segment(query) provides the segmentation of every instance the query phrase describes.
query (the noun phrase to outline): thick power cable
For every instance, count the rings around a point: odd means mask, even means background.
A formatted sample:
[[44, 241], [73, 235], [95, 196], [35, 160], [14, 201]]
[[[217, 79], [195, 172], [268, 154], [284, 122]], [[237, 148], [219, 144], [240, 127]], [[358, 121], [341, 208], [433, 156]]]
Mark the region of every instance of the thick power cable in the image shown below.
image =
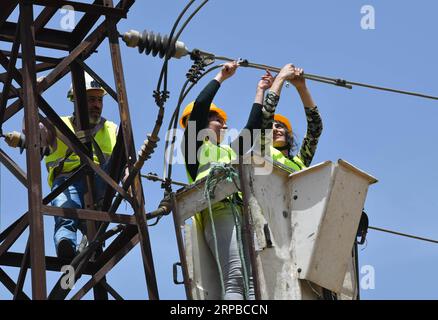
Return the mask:
[[160, 90], [161, 86], [162, 79], [165, 72], [167, 72], [167, 63], [170, 58], [171, 44], [173, 42], [177, 42], [173, 40], [173, 36], [180, 21], [184, 15], [190, 7], [195, 1], [196, 0], [191, 0], [182, 11], [178, 17], [177, 18], [172, 28], [168, 41], [168, 47], [167, 45], [168, 50], [166, 54], [165, 58], [160, 74], [157, 86], [157, 91]]
[[[201, 79], [208, 74], [217, 69], [223, 66], [223, 64], [219, 64], [210, 68], [200, 75], [196, 82], [192, 83], [185, 91], [185, 89], [190, 80], [187, 80], [183, 87], [182, 91], [181, 89], [179, 100], [177, 105], [169, 123], [168, 134], [166, 138], [165, 151], [165, 158], [163, 178], [165, 180], [171, 179], [172, 171], [173, 166], [172, 161], [174, 150], [174, 144], [176, 138], [175, 133], [178, 123], [178, 118], [181, 106], [186, 97], [191, 90], [197, 83]], [[166, 156], [169, 145], [169, 141], [171, 141], [171, 145], [169, 150], [169, 154], [170, 155]], [[169, 137], [172, 125], [173, 122], [173, 128], [171, 138]], [[167, 172], [166, 169], [166, 162], [167, 164]]]
[[[171, 56], [172, 52], [172, 48], [171, 44], [177, 42], [180, 36], [188, 24], [193, 18], [202, 8], [209, 0], [204, 0], [186, 20], [173, 39], [173, 33], [171, 32], [168, 42], [168, 49], [163, 66], [161, 71], [159, 80], [157, 88], [157, 91], [159, 91], [161, 86], [161, 82], [164, 76], [165, 81], [164, 82], [164, 91], [167, 91], [167, 70], [168, 62]], [[194, 0], [192, 0], [186, 7], [175, 24], [172, 31], [175, 31], [176, 27], [184, 14], [192, 4]]]
[[370, 229], [382, 232], [396, 235], [414, 239], [432, 243], [438, 244], [438, 240], [435, 240], [417, 236], [412, 235], [404, 233], [394, 231], [386, 229], [375, 227], [370, 227], [372, 226], [368, 227]]

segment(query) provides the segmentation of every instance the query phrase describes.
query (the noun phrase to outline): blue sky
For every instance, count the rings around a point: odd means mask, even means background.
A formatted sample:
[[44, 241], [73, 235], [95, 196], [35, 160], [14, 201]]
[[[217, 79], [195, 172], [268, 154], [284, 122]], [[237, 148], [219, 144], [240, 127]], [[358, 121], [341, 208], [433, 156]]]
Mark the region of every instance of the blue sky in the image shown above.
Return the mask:
[[[438, 95], [436, 75], [438, 71], [436, 35], [438, 3], [431, 1], [373, 1], [369, 0], [305, 1], [222, 0], [209, 2], [191, 22], [180, 38], [190, 49], [199, 48], [221, 55], [245, 58], [249, 61], [279, 66], [292, 62], [310, 73], [343, 78], [349, 80]], [[380, 182], [370, 187], [365, 206], [371, 225], [437, 239], [438, 174], [434, 167], [438, 161], [436, 121], [438, 114], [436, 101], [382, 92], [356, 87], [350, 90], [313, 82], [307, 82], [324, 120], [324, 131], [313, 163], [342, 158], [376, 177]], [[367, 245], [360, 248], [360, 265], [373, 265], [375, 272], [375, 290], [361, 290], [362, 299], [438, 299], [436, 271], [438, 262], [437, 245], [380, 233], [370, 230]], [[152, 96], [163, 60], [143, 55], [121, 44], [131, 114], [137, 151], [153, 127], [157, 111]], [[167, 216], [149, 230], [161, 299], [185, 299], [184, 287], [174, 285], [172, 279], [172, 263], [179, 261], [172, 218]], [[263, 71], [240, 68], [234, 77], [224, 83], [214, 101], [229, 113], [228, 127], [240, 128], [244, 125], [254, 97], [256, 84]], [[118, 27], [120, 32], [148, 29], [164, 34], [169, 33], [173, 23], [186, 1], [138, 1]], [[126, 299], [147, 299], [147, 292], [138, 246], [108, 276], [109, 283]], [[184, 58], [170, 61], [169, 76], [170, 98], [166, 106], [166, 116], [161, 135], [161, 141], [152, 159], [148, 161], [142, 171], [162, 174], [164, 134], [191, 60]], [[26, 192], [2, 166], [1, 171], [1, 199], [0, 226], [2, 231], [27, 210]], [[292, 87], [283, 91], [278, 111], [289, 117], [301, 142], [306, 129], [304, 112], [296, 91]], [[73, 105], [65, 98], [71, 79], [67, 76], [43, 95], [60, 114], [70, 114]], [[107, 41], [100, 46], [97, 54], [87, 61], [108, 83], [114, 84]], [[162, 195], [159, 183], [143, 181], [147, 211], [155, 210]], [[363, 5], [373, 5], [376, 16], [376, 30], [363, 30], [360, 23], [362, 18], [361, 9]], [[54, 256], [53, 235], [53, 218], [45, 217], [46, 253]], [[104, 116], [118, 122], [117, 104], [106, 96]], [[4, 132], [20, 129], [23, 114], [19, 113], [4, 125]], [[25, 156], [11, 149], [2, 141], [0, 145], [25, 169]], [[188, 104], [214, 75], [202, 80], [186, 99]], [[175, 165], [173, 179], [186, 181], [184, 166]], [[12, 251], [24, 250], [27, 233], [13, 246]], [[58, 12], [49, 25], [59, 29], [62, 14]], [[48, 273], [49, 289], [56, 282], [58, 274]], [[0, 299], [10, 299], [9, 293], [0, 285]], [[43, 194], [49, 193], [43, 166]], [[18, 269], [4, 268], [14, 278], [18, 277]], [[60, 52], [40, 50], [37, 53], [61, 56]], [[10, 50], [10, 44], [1, 43], [0, 48]], [[123, 203], [119, 212], [129, 211]], [[29, 292], [29, 275], [24, 288]], [[89, 278], [85, 277], [78, 282], [78, 287]]]

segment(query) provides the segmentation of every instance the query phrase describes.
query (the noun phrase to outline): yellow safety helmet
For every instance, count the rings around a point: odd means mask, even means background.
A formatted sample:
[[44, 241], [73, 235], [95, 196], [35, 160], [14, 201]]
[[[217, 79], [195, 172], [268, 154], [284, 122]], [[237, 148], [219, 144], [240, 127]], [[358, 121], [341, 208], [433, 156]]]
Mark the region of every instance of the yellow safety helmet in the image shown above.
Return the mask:
[[[89, 74], [85, 72], [85, 77], [86, 91], [91, 90], [98, 90], [102, 92], [102, 96], [103, 96], [107, 94], [106, 90], [100, 85], [100, 83], [95, 80]], [[71, 85], [69, 90], [67, 94], [67, 98], [71, 101], [75, 100], [74, 99], [73, 85]]]
[[[193, 101], [187, 105], [184, 110], [180, 119], [180, 124], [183, 129], [185, 129], [187, 125], [187, 120], [191, 113], [193, 109], [194, 103], [194, 101]], [[210, 108], [210, 112], [216, 112], [226, 123], [227, 119], [227, 115], [225, 111], [219, 108], [213, 103], [211, 103]]]
[[284, 116], [280, 114], [275, 114], [274, 117], [274, 121], [279, 122], [285, 125], [288, 130], [290, 135], [292, 135], [292, 127], [290, 121]]

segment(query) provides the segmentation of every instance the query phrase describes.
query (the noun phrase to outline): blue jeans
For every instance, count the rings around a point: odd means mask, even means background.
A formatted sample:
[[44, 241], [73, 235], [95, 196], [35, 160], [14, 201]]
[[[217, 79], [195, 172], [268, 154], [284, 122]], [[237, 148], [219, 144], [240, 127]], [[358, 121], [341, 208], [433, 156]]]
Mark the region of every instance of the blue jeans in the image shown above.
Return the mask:
[[[84, 194], [86, 190], [85, 180], [84, 178], [80, 178], [75, 181], [51, 202], [51, 205], [55, 207], [66, 208], [77, 208], [81, 209], [84, 208]], [[57, 251], [59, 242], [63, 239], [67, 239], [76, 250], [77, 245], [77, 232], [78, 228], [84, 235], [86, 232], [85, 224], [77, 219], [71, 219], [55, 216], [54, 243]], [[95, 175], [94, 182], [94, 190], [93, 195], [96, 202], [103, 198], [106, 188], [106, 184], [99, 175]], [[67, 180], [67, 176], [60, 176], [54, 180], [52, 187], [52, 191], [54, 190], [66, 180]], [[107, 161], [101, 168], [107, 172], [110, 167], [110, 161]]]
[[[66, 208], [84, 208], [84, 195], [85, 187], [83, 179], [79, 179], [73, 183], [52, 201], [51, 205], [55, 207]], [[75, 219], [71, 219], [55, 216], [55, 222], [54, 239], [56, 250], [57, 250], [59, 242], [63, 239], [67, 239], [76, 250], [77, 243], [77, 231], [79, 227], [79, 220]], [[59, 177], [54, 180], [52, 190], [53, 191], [67, 179], [67, 177]]]

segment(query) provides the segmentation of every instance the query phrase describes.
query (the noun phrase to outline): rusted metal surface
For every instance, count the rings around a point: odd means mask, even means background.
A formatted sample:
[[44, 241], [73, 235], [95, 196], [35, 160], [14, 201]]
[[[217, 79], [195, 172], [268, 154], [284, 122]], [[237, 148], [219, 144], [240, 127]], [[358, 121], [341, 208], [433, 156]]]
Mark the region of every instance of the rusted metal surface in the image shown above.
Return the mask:
[[[106, 249], [98, 258], [94, 263], [95, 270], [99, 269], [107, 262], [131, 240], [137, 233], [137, 228], [133, 226], [127, 226], [116, 238]], [[66, 298], [70, 291], [70, 289], [63, 290], [60, 285], [60, 279], [57, 283], [53, 288], [49, 295], [49, 300], [61, 300]], [[81, 263], [77, 264], [75, 262], [76, 257], [71, 263], [75, 268], [75, 274], [77, 279], [81, 277], [85, 270], [81, 268]]]
[[16, 300], [20, 298], [20, 294], [22, 293], [25, 280], [30, 261], [30, 239], [28, 239], [24, 255], [22, 259], [22, 261], [16, 287], [14, 291], [14, 294], [13, 299]]
[[[23, 185], [28, 187], [29, 210], [0, 234], [0, 265], [17, 267], [21, 270], [16, 284], [1, 268], [0, 279], [14, 295], [14, 299], [24, 299], [28, 298], [22, 291], [27, 272], [31, 267], [32, 299], [47, 299], [45, 271], [60, 271], [61, 267], [69, 262], [62, 259], [45, 256], [44, 243], [43, 214], [86, 220], [93, 224], [97, 221], [105, 224], [120, 223], [118, 231], [111, 229], [105, 233], [105, 239], [120, 233], [103, 251], [96, 247], [93, 255], [80, 262], [81, 274], [89, 274], [93, 279], [75, 295], [76, 299], [89, 290], [95, 289], [95, 299], [108, 299], [108, 292], [116, 299], [124, 299], [106, 281], [105, 276], [134, 246], [140, 243], [144, 270], [150, 299], [158, 299], [158, 291], [146, 218], [141, 180], [137, 175], [131, 188], [133, 197], [118, 185], [123, 173], [122, 169], [127, 162], [131, 167], [136, 160], [136, 156], [116, 24], [125, 17], [135, 0], [121, 0], [115, 8], [112, 1], [95, 0], [90, 3], [67, 1], [41, 0], [20, 2], [20, 17], [17, 22], [6, 21], [20, 1], [3, 0], [0, 5], [0, 41], [13, 42], [11, 51], [0, 50], [0, 63], [7, 72], [0, 74], [0, 81], [4, 83], [0, 106], [0, 119], [6, 122], [24, 107], [27, 144], [26, 154], [27, 174], [0, 148], [0, 160]], [[98, 80], [119, 104], [121, 124], [110, 171], [106, 173], [94, 162], [90, 143], [82, 143], [41, 95], [71, 71], [76, 94], [75, 105], [78, 130], [88, 129], [88, 107], [83, 74], [84, 70]], [[66, 181], [51, 192], [43, 200], [41, 186], [39, 122], [58, 129], [58, 137], [81, 158], [82, 166], [68, 177]], [[68, 209], [51, 207], [47, 205], [76, 180], [83, 178], [85, 173], [89, 192], [85, 197], [86, 209]], [[116, 90], [112, 89], [84, 60], [93, 54], [107, 36], [110, 40], [110, 47]], [[65, 32], [45, 27], [58, 10], [63, 5], [72, 5], [76, 11], [86, 12], [72, 32]], [[95, 211], [91, 190], [95, 173], [108, 184], [102, 211]], [[117, 207], [110, 203], [116, 192], [126, 199], [133, 206], [134, 216], [116, 214]], [[24, 253], [7, 252], [29, 225], [30, 236]], [[62, 58], [52, 58], [48, 56], [36, 56], [35, 47], [67, 51], [68, 55]], [[61, 290], [55, 286], [50, 298], [64, 299], [69, 291]], [[52, 71], [41, 81], [36, 83], [36, 73], [48, 70]], [[34, 21], [33, 5], [45, 5]], [[22, 59], [22, 69], [16, 69], [16, 59]], [[107, 19], [92, 30], [102, 15]], [[20, 87], [12, 87], [12, 80], [16, 81]], [[8, 99], [20, 98], [8, 105]], [[45, 114], [46, 119], [39, 113], [38, 108]], [[23, 50], [19, 54], [20, 42]]]
[[[37, 73], [53, 69], [56, 65], [57, 64], [53, 63], [44, 62], [42, 63], [36, 64], [35, 67]], [[8, 94], [8, 99], [19, 97], [19, 95], [22, 91], [21, 89], [17, 89], [12, 86], [10, 88], [9, 96]], [[1, 74], [0, 75], [0, 82], [6, 82], [8, 73], [3, 73]], [[22, 69], [18, 69], [18, 70], [21, 74]]]
[[43, 205], [47, 205], [48, 204], [52, 201], [60, 194], [69, 186], [75, 181], [81, 177], [84, 171], [85, 166], [81, 166], [76, 170], [69, 175], [65, 181], [60, 184], [57, 188], [51, 191], [43, 200]]
[[15, 242], [21, 235], [25, 230], [29, 224], [28, 221], [29, 216], [30, 215], [26, 214], [26, 218], [22, 219], [20, 219], [13, 229], [10, 232], [6, 237], [0, 246], [0, 257], [6, 252], [10, 249]]
[[3, 121], [5, 122], [15, 115], [17, 113], [22, 109], [22, 104], [21, 100], [17, 100], [8, 107], [7, 107], [3, 116]]
[[[72, 81], [74, 94], [75, 116], [75, 130], [87, 132], [90, 128], [87, 96], [84, 71], [75, 61], [71, 65]], [[85, 187], [83, 199], [84, 198], [85, 210], [91, 210], [95, 209], [95, 205], [93, 193], [94, 187], [94, 172], [87, 170], [83, 178]], [[96, 233], [96, 221], [88, 220], [86, 221], [87, 231], [87, 239], [93, 239]], [[107, 293], [97, 288], [94, 293], [96, 299], [103, 300], [107, 300], [108, 298]], [[92, 145], [90, 140], [84, 144], [87, 150], [86, 155], [87, 157], [92, 159], [93, 157]], [[84, 160], [81, 158], [81, 164], [84, 164]]]
[[31, 2], [36, 5], [48, 6], [56, 8], [61, 8], [65, 6], [69, 6], [73, 7], [75, 11], [90, 13], [100, 15], [104, 15], [121, 18], [126, 18], [126, 12], [118, 8], [107, 7], [105, 6], [93, 4], [82, 3], [74, 1], [58, 0], [32, 0]]
[[57, 216], [67, 218], [76, 219], [80, 219], [92, 221], [106, 222], [127, 224], [132, 225], [136, 225], [136, 221], [134, 217], [129, 215], [121, 214], [110, 214], [107, 212], [102, 211], [81, 209], [67, 208], [61, 208], [49, 206], [43, 206], [43, 210], [46, 215]]
[[100, 84], [112, 98], [116, 101], [118, 101], [117, 93], [93, 70], [84, 62], [78, 58], [76, 61], [83, 69], [85, 71], [93, 78], [99, 82]]
[[[113, 255], [109, 261], [105, 263], [105, 265], [101, 267], [83, 287], [72, 297], [72, 300], [79, 300], [103, 278], [122, 258], [137, 244], [139, 240], [139, 236], [137, 235], [129, 241], [126, 245], [124, 245], [120, 251]], [[151, 299], [153, 297], [148, 297]]]
[[173, 192], [171, 196], [173, 210], [172, 210], [174, 225], [180, 259], [183, 274], [185, 290], [187, 299], [193, 300], [192, 292], [191, 290], [190, 279], [188, 271], [187, 262], [183, 237], [182, 233], [181, 226], [178, 222], [179, 221], [178, 216], [178, 207], [176, 204], [175, 194]]
[[101, 283], [101, 284], [108, 293], [116, 300], [124, 300], [122, 296], [112, 287], [107, 283], [105, 282], [106, 283]]
[[[12, 252], [8, 252], [0, 256], [0, 266], [14, 267], [19, 268], [21, 267], [24, 255], [23, 253]], [[69, 261], [55, 257], [46, 256], [46, 271], [60, 272], [62, 267], [69, 264]], [[95, 268], [92, 263], [88, 263], [84, 270], [82, 274], [89, 275], [93, 274]]]
[[40, 152], [40, 148], [38, 110], [36, 102], [36, 90], [35, 49], [33, 19], [33, 5], [20, 3], [20, 30], [22, 43], [23, 61], [23, 88], [24, 92], [23, 97], [24, 112], [27, 140], [26, 159], [27, 163], [28, 193], [30, 235], [30, 257], [32, 269], [32, 298], [39, 300], [47, 298], [46, 293], [45, 257], [44, 238], [44, 231], [43, 216], [41, 211], [42, 199]]
[[[123, 134], [123, 130], [119, 130], [117, 137], [116, 144], [114, 148], [113, 153], [111, 157], [111, 167], [109, 170], [110, 177], [115, 181], [119, 182], [121, 180], [123, 172], [119, 168], [124, 168], [126, 164], [126, 157], [123, 151], [122, 153]], [[111, 206], [115, 193], [114, 189], [107, 187], [106, 190], [102, 206], [102, 210], [109, 210]]]
[[35, 28], [35, 33], [37, 34], [39, 33], [41, 29], [43, 29], [50, 20], [56, 13], [58, 9], [59, 8], [49, 7], [45, 7], [38, 16], [35, 20], [34, 24]]
[[23, 220], [25, 220], [27, 224], [27, 212], [24, 214], [18, 219], [14, 222], [1, 233], [0, 234], [0, 242], [3, 242], [17, 226], [18, 224], [22, 223]]
[[0, 161], [17, 179], [19, 181], [27, 188], [27, 178], [26, 173], [4, 152], [5, 151], [0, 148]]
[[[131, 169], [136, 160], [136, 155], [130, 117], [129, 108], [120, 50], [118, 34], [116, 26], [116, 21], [107, 16], [107, 27], [116, 88], [118, 96], [119, 111], [123, 133], [124, 143], [126, 156], [128, 160], [128, 168]], [[149, 299], [154, 300], [159, 298], [155, 272], [146, 216], [143, 194], [141, 183], [140, 176], [136, 175], [133, 185], [131, 186], [133, 194], [136, 200], [134, 203], [134, 210], [137, 221], [141, 249], [145, 274], [148, 287]], [[114, 7], [113, 0], [104, 0], [104, 4], [109, 7]]]
[[[59, 63], [59, 62], [63, 60], [61, 58], [57, 58], [46, 56], [40, 55], [36, 55], [35, 57], [35, 61], [42, 62], [50, 63], [55, 65]], [[0, 50], [5, 56], [9, 57], [13, 54], [12, 53], [11, 51], [4, 50]], [[18, 55], [18, 58], [22, 59], [22, 55], [20, 52]]]
[[12, 51], [8, 66], [6, 75], [6, 79], [4, 83], [3, 89], [0, 102], [0, 129], [3, 122], [3, 119], [7, 102], [9, 98], [9, 92], [11, 88], [12, 84], [12, 77], [11, 73], [12, 69], [16, 65], [17, 57], [20, 45], [20, 35], [19, 24], [17, 27], [15, 34], [15, 39], [12, 47]]
[[[70, 43], [71, 33], [57, 30], [44, 28], [37, 35], [35, 42], [37, 46], [51, 49], [55, 49], [64, 51], [68, 51], [70, 47]], [[10, 22], [5, 22], [0, 30], [0, 40], [7, 42], [14, 42], [15, 31], [18, 24]]]
[[[74, 39], [82, 39], [87, 35], [88, 31], [89, 30], [96, 24], [100, 17], [100, 16], [101, 15], [88, 12], [81, 18], [81, 19], [78, 23], [74, 29], [72, 33]], [[95, 0], [92, 4], [98, 5], [103, 3], [103, 1], [101, 0]]]
[[0, 31], [3, 26], [3, 25], [14, 10], [18, 4], [18, 0], [3, 0], [1, 5], [0, 16]]
[[[0, 268], [0, 280], [11, 293], [14, 294], [17, 286], [15, 282], [11, 279], [5, 271]], [[30, 300], [30, 299], [26, 294], [21, 291], [17, 294], [17, 297], [21, 300]]]

